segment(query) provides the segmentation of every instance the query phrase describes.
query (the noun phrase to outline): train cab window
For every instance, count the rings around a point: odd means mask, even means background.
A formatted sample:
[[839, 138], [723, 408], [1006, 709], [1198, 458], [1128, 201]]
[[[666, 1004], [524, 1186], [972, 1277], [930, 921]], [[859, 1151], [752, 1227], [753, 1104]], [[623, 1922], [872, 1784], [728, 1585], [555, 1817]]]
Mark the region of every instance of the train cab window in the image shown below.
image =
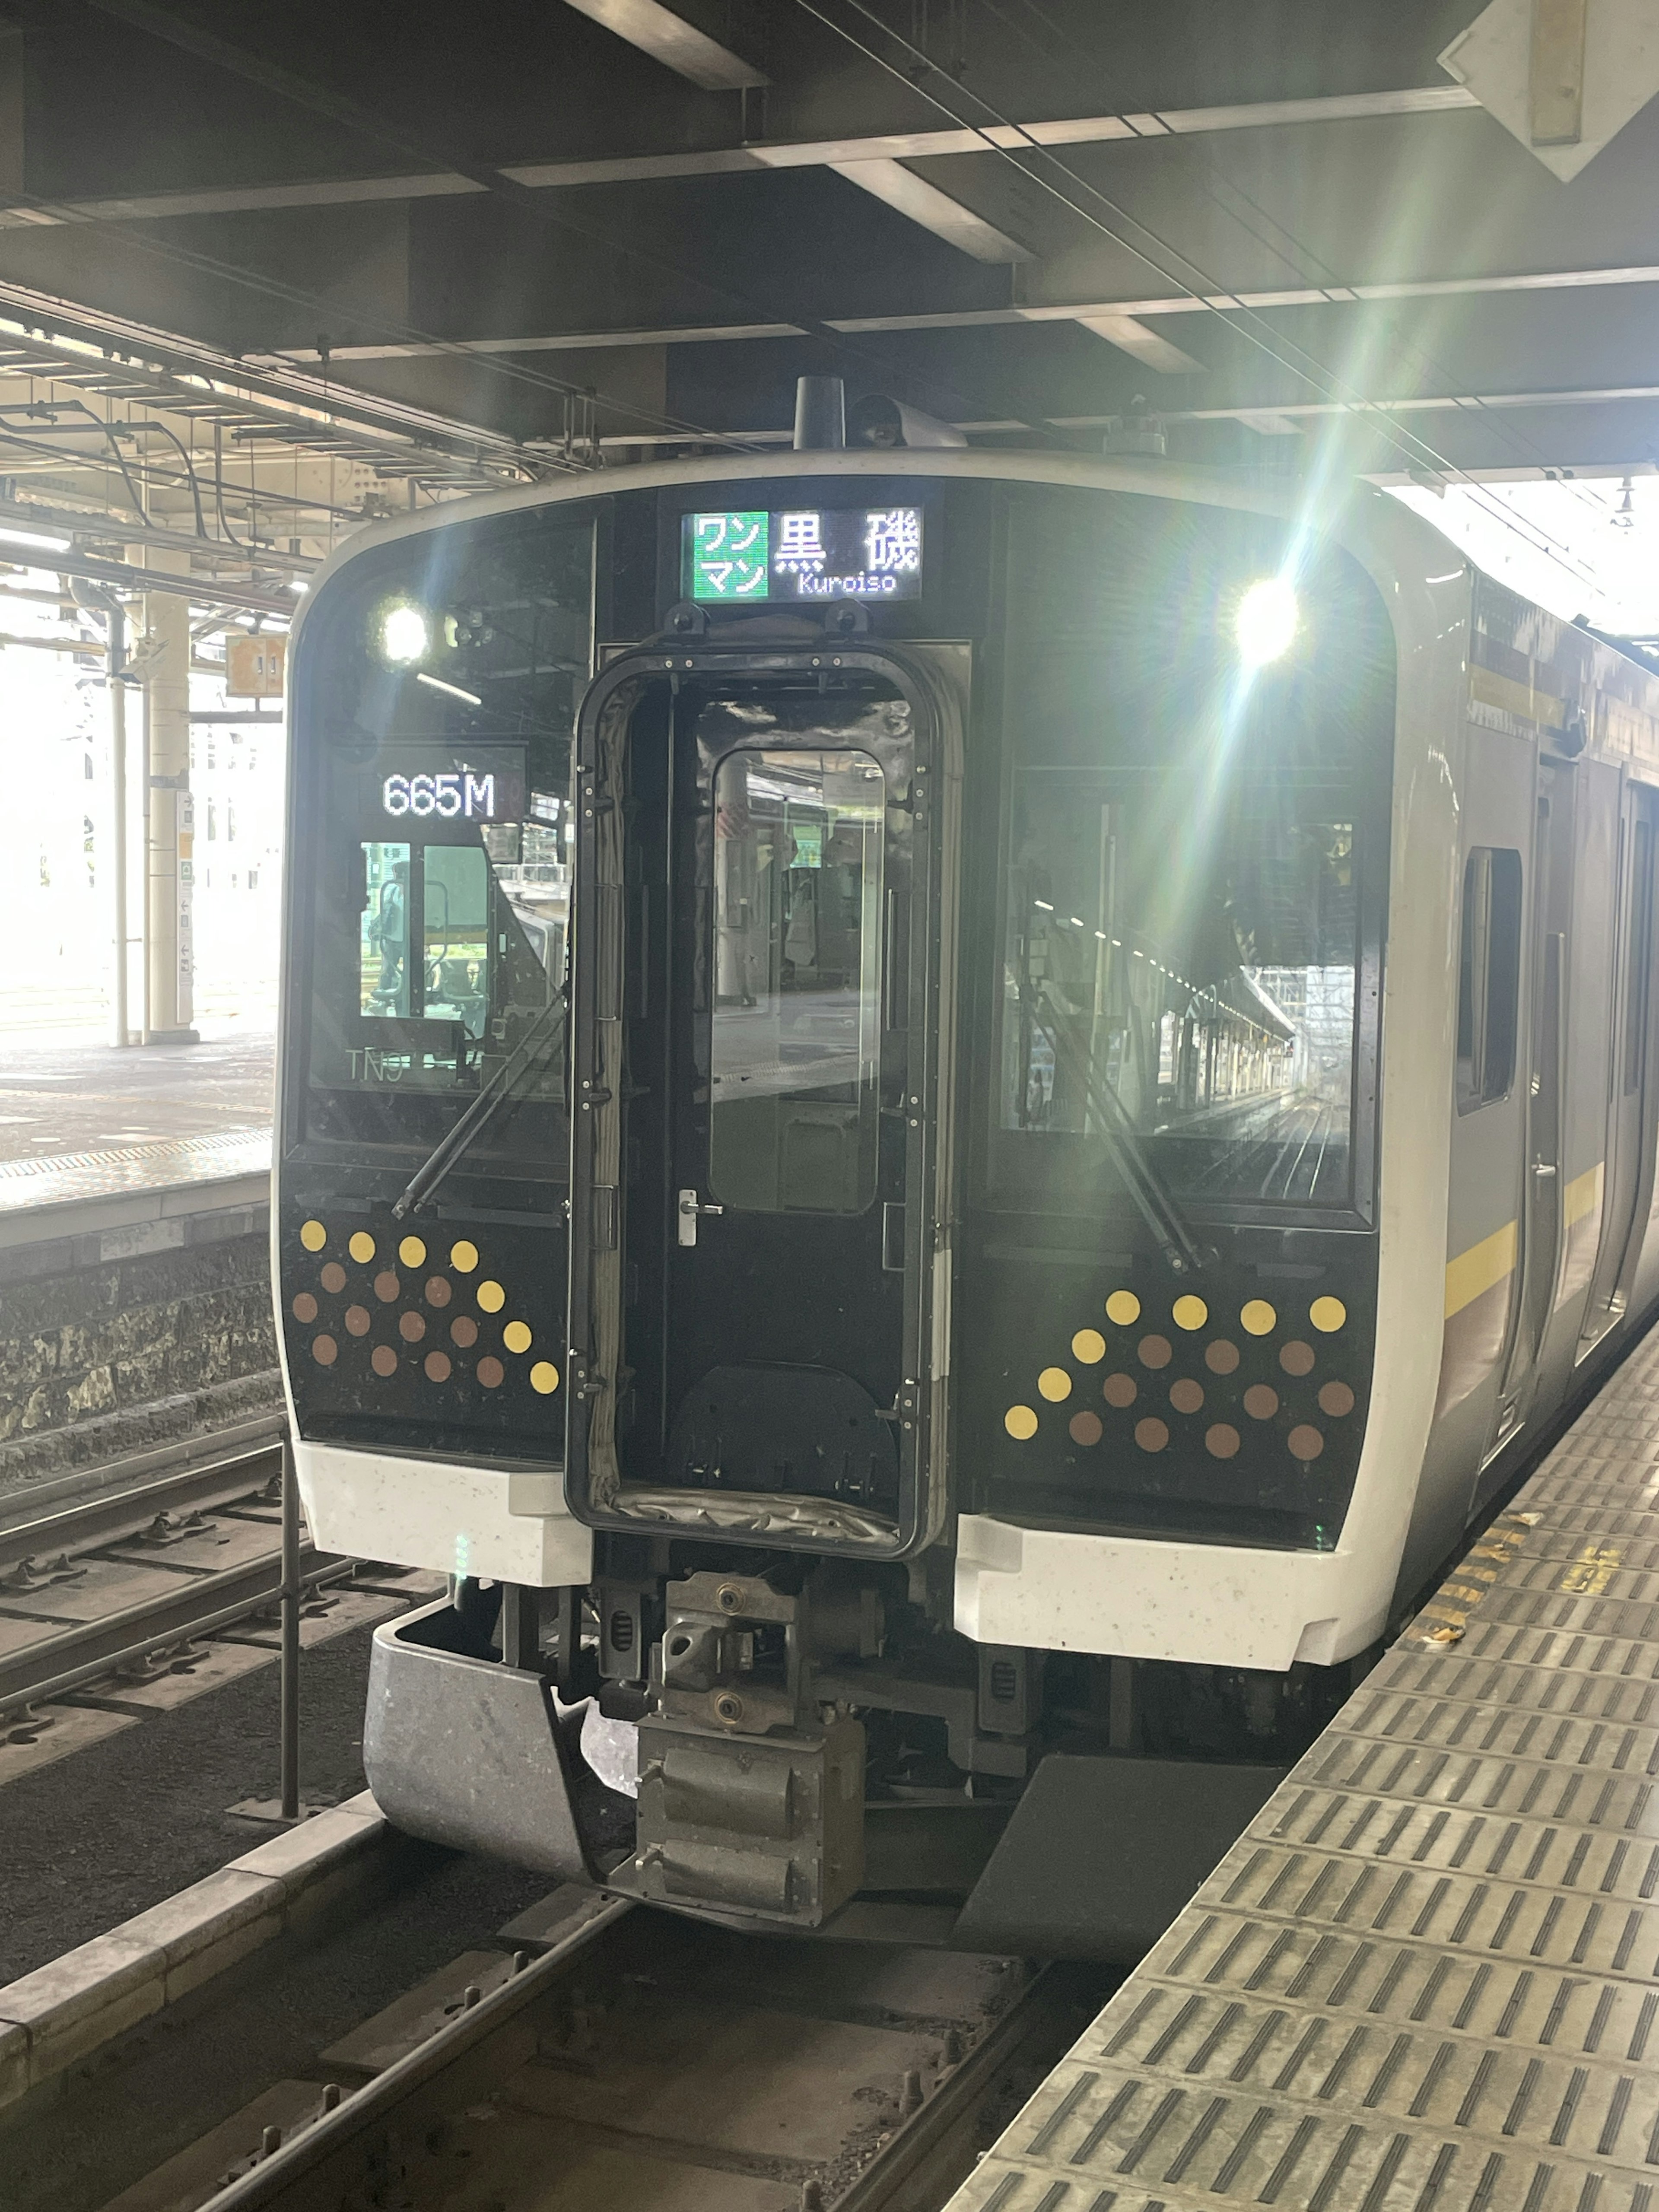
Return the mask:
[[416, 541], [370, 566], [354, 596], [334, 602], [328, 631], [302, 641], [310, 721], [320, 736], [305, 803], [316, 898], [303, 1116], [307, 1136], [429, 1150], [483, 1090], [504, 1094], [471, 1151], [543, 1157], [551, 1174], [563, 1158], [563, 1002], [569, 884], [569, 757], [574, 709], [591, 665], [592, 524], [538, 518], [534, 525]]
[[1461, 1116], [1508, 1096], [1516, 1070], [1522, 925], [1522, 863], [1518, 850], [1481, 846], [1468, 852], [1464, 874], [1460, 955], [1456, 1064], [1457, 1111]]
[[740, 1210], [861, 1212], [875, 1196], [878, 1132], [884, 787], [882, 768], [864, 751], [737, 750], [722, 759], [714, 776], [714, 989], [710, 1040], [710, 1182], [716, 1201]]

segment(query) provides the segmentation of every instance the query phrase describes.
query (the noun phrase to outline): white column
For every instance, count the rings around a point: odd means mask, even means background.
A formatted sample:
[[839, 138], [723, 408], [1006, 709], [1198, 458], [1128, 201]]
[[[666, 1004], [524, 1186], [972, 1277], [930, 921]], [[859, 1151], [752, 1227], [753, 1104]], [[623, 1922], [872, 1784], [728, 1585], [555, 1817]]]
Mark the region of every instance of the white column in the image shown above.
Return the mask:
[[[144, 595], [149, 833], [147, 880], [149, 974], [147, 1043], [188, 1043], [198, 1041], [193, 1024], [193, 815], [190, 781], [189, 677], [191, 650], [188, 601], [182, 594], [154, 592]], [[187, 574], [187, 554], [151, 547], [146, 554], [149, 567]]]

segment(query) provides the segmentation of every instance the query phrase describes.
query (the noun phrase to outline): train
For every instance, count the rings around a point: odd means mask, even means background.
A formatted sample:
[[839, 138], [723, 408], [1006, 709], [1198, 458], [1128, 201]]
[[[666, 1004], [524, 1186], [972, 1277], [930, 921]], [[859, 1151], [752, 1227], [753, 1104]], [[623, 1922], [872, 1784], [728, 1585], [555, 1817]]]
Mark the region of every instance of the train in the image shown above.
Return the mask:
[[1659, 1297], [1653, 996], [1659, 679], [1637, 651], [1517, 599], [1382, 489], [1011, 446], [974, 447], [904, 408], [802, 406], [795, 445], [655, 459], [442, 505], [355, 533], [307, 593], [293, 649], [273, 1271], [295, 1470], [316, 1546], [444, 1574], [446, 1595], [375, 1632], [363, 1744], [368, 1782], [400, 1829], [653, 1905], [750, 1928], [1123, 1961], [1139, 1957], [1330, 1717], [1532, 1453], [1642, 1328]]

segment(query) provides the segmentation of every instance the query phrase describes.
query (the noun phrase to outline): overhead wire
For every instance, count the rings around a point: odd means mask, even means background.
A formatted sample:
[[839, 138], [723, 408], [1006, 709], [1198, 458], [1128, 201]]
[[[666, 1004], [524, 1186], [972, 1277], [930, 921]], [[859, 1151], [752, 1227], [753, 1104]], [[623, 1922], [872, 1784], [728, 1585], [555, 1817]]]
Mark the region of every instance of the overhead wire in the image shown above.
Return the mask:
[[[795, 0], [795, 4], [888, 75], [911, 88], [918, 95], [1097, 231], [1136, 258], [1254, 347], [1328, 399], [1337, 399], [1379, 424], [1385, 438], [1406, 458], [1467, 486], [1489, 514], [1586, 583], [1595, 580], [1559, 542], [1541, 532], [1548, 543], [1540, 545], [1510, 508], [1489, 497], [1481, 483], [1396, 418], [1388, 407], [1346, 386], [1334, 371], [1281, 334], [1202, 267], [1082, 176], [1051, 149], [1044, 147], [982, 94], [962, 86], [1000, 132], [1013, 134], [1020, 149], [1054, 168], [1083, 195], [1150, 243], [1142, 245], [1117, 229], [1024, 160], [983, 123], [976, 122], [927, 88], [915, 72], [901, 69], [812, 0]], [[840, 1], [915, 59], [921, 72], [957, 84], [925, 51], [890, 26], [861, 0]]]

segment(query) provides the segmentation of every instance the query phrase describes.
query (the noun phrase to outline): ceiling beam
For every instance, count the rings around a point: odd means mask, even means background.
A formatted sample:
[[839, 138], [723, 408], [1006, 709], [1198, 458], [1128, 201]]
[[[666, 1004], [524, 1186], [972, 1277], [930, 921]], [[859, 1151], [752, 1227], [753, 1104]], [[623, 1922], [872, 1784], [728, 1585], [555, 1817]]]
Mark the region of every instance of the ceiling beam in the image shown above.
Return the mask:
[[[1446, 84], [1385, 92], [1151, 113], [1098, 115], [1011, 126], [887, 133], [811, 140], [757, 142], [738, 146], [579, 160], [539, 161], [503, 166], [497, 173], [513, 184], [538, 190], [751, 173], [772, 169], [907, 161], [996, 150], [1005, 152], [1401, 116], [1441, 115], [1479, 110], [1479, 103], [1460, 86]], [[288, 181], [254, 186], [226, 186], [0, 206], [0, 227], [30, 228], [85, 221], [135, 221], [481, 194], [492, 189], [487, 182], [457, 170], [429, 169], [402, 174]]]
[[655, 0], [568, 0], [568, 5], [700, 88], [709, 91], [732, 91], [766, 85], [769, 79], [729, 49]]
[[981, 263], [1009, 264], [1028, 262], [1035, 258], [1028, 247], [896, 160], [877, 159], [830, 162], [826, 167], [940, 239]]

